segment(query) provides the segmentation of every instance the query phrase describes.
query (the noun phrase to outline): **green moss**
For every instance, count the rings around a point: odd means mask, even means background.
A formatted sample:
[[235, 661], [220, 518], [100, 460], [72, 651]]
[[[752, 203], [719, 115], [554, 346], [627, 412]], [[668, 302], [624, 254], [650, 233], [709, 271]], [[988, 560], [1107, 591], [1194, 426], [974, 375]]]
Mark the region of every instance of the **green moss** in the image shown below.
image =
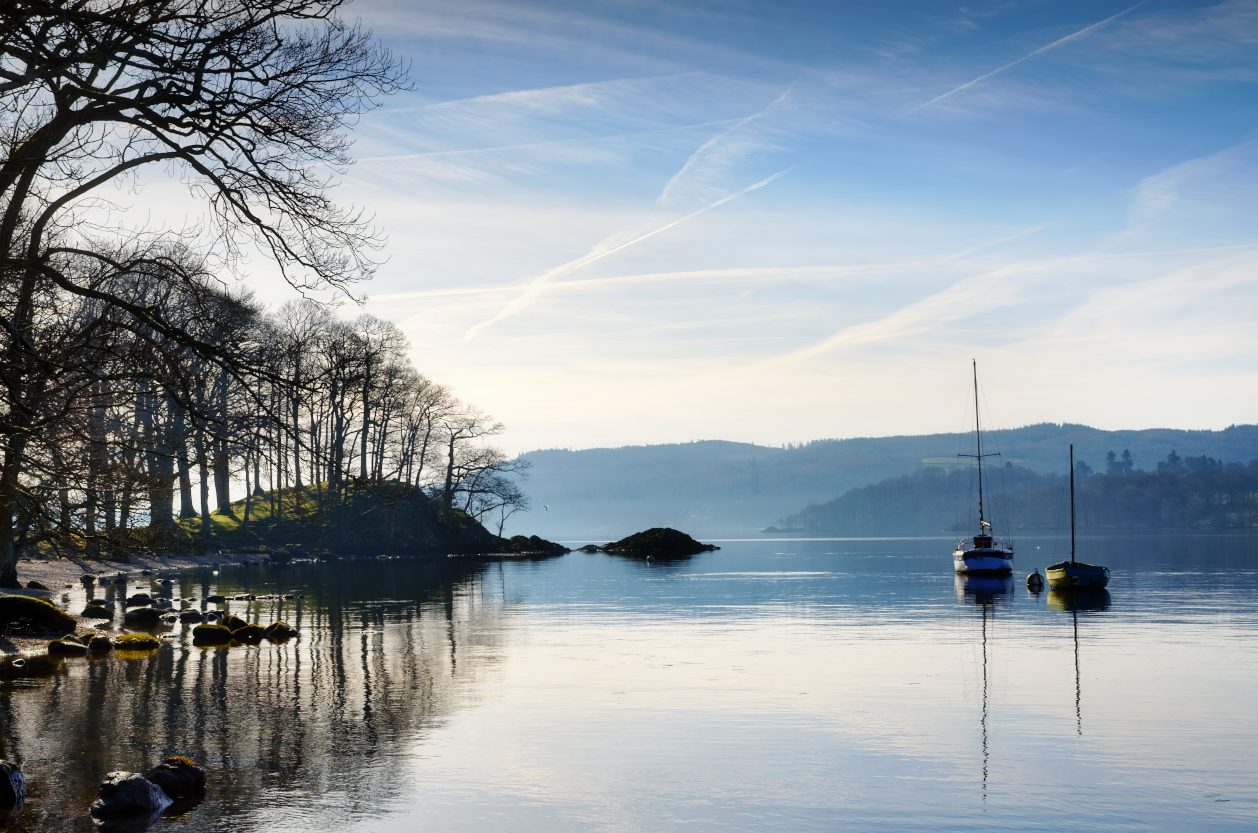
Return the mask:
[[239, 641], [251, 644], [256, 644], [261, 641], [264, 635], [264, 629], [255, 624], [248, 624], [232, 632], [233, 638]]
[[192, 760], [183, 756], [173, 755], [175, 756], [168, 756], [163, 762], [164, 764], [175, 765], [196, 766]]
[[80, 642], [68, 639], [62, 639], [49, 642], [47, 650], [49, 654], [67, 656], [80, 656], [84, 655], [88, 652], [88, 648]]
[[160, 639], [146, 634], [124, 634], [114, 639], [114, 644], [118, 649], [133, 650], [143, 650], [157, 648], [161, 646], [162, 642]]
[[266, 628], [264, 632], [264, 637], [273, 642], [280, 642], [291, 638], [297, 635], [297, 630], [284, 622], [275, 622]]
[[211, 624], [204, 624], [196, 626], [192, 631], [194, 642], [205, 644], [226, 644], [233, 639], [232, 632], [223, 625]]
[[227, 628], [229, 631], [234, 632], [247, 626], [249, 623], [239, 617], [232, 615], [228, 615], [221, 620], [220, 625]]
[[11, 624], [24, 624], [41, 631], [62, 634], [73, 633], [77, 625], [76, 619], [45, 600], [19, 595], [0, 596], [0, 627], [6, 627]]
[[100, 605], [88, 604], [80, 615], [87, 618], [112, 619], [114, 615], [112, 611], [107, 608]]

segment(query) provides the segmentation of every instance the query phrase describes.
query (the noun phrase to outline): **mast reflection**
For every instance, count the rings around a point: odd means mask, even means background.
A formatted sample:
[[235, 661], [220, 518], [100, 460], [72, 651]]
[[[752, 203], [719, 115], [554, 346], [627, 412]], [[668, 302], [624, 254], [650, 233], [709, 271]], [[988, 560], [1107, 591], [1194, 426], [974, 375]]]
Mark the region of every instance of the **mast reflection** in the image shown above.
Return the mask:
[[1014, 584], [1012, 577], [1000, 576], [960, 575], [956, 577], [954, 587], [957, 601], [963, 605], [975, 605], [981, 609], [981, 702], [980, 727], [982, 754], [982, 799], [986, 802], [989, 770], [988, 719], [989, 694], [990, 690], [988, 664], [989, 659], [988, 644], [989, 629], [994, 629], [996, 608], [1009, 608], [1012, 604]]
[[1074, 659], [1076, 720], [1077, 734], [1082, 736], [1080, 646], [1078, 624], [1078, 611], [1102, 611], [1109, 608], [1111, 599], [1109, 592], [1104, 589], [1068, 589], [1064, 590], [1050, 590], [1047, 595], [1047, 606], [1051, 609], [1071, 612]]

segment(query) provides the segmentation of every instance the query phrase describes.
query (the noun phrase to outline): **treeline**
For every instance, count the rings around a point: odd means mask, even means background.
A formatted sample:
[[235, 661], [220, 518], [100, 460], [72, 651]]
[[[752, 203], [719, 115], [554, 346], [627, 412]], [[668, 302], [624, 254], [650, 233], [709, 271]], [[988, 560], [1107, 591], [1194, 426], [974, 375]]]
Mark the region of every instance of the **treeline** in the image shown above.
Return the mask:
[[[501, 521], [524, 501], [508, 477], [514, 465], [486, 441], [502, 427], [417, 372], [406, 358], [406, 344], [394, 326], [367, 316], [344, 322], [312, 300], [290, 304], [269, 315], [231, 285], [251, 256], [306, 297], [344, 297], [373, 274], [382, 238], [359, 211], [339, 208], [329, 196], [335, 173], [349, 164], [349, 126], [382, 97], [408, 86], [401, 64], [360, 28], [340, 18], [341, 0], [168, 0], [161, 2], [38, 0], [0, 8], [0, 504], [0, 585], [15, 587], [17, 559], [34, 548], [62, 548], [98, 554], [160, 544], [183, 517], [209, 546], [211, 504], [246, 528], [262, 489], [276, 523], [290, 506], [312, 524], [336, 519], [340, 536], [353, 535], [352, 505], [372, 513], [386, 495], [414, 506], [424, 501], [462, 525], [460, 510]], [[184, 229], [118, 204], [148, 172], [187, 188], [189, 224]], [[232, 484], [248, 486], [245, 505], [231, 506]]]
[[[1188, 464], [1172, 451], [1168, 465], [1159, 465], [1159, 471], [1083, 475], [1088, 466], [1077, 465], [1076, 524], [1080, 530], [1148, 530], [1198, 527], [1247, 528], [1258, 525], [1258, 462], [1224, 464], [1208, 458], [1192, 458]], [[770, 530], [832, 535], [879, 535], [969, 532], [977, 528], [977, 498], [973, 469], [924, 468], [914, 473], [849, 490], [840, 497], [779, 520]], [[1061, 529], [1069, 527], [1069, 483], [1066, 475], [1043, 474], [1009, 464], [984, 475], [985, 515], [995, 522], [997, 532]]]

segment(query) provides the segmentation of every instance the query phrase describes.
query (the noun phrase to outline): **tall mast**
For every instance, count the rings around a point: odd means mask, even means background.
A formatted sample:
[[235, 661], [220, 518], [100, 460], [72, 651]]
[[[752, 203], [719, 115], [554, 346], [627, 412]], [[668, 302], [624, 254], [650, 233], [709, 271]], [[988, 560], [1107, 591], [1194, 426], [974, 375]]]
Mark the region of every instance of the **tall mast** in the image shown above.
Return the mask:
[[984, 521], [982, 487], [981, 461], [983, 456], [981, 448], [981, 433], [979, 419], [979, 405], [977, 385], [977, 379], [976, 360], [972, 360], [973, 366], [976, 425], [976, 432], [978, 475], [978, 487], [980, 522], [979, 536], [984, 534]]
[[1071, 511], [1071, 564], [1075, 563], [1075, 511], [1074, 486], [1073, 443], [1070, 446], [1070, 489]]

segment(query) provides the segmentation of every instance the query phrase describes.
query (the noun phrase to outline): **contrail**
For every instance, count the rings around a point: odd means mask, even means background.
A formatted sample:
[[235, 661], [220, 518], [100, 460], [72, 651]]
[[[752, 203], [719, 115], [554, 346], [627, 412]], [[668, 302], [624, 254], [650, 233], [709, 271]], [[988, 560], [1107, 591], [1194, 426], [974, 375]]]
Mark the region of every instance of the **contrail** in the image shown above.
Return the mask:
[[1018, 59], [959, 86], [907, 112], [912, 113], [955, 95], [1042, 53], [1085, 36], [1103, 26], [1143, 5], [1146, 0], [1135, 5], [1097, 23], [1091, 25], [1040, 48]]
[[793, 82], [773, 101], [760, 111], [738, 120], [731, 126], [702, 144], [686, 161], [681, 168], [665, 185], [657, 202], [657, 206], [667, 203], [670, 192], [676, 184], [694, 165], [703, 154], [731, 134], [739, 130], [749, 123], [765, 115], [771, 110], [785, 100], [794, 88], [797, 82]]
[[702, 208], [608, 250], [571, 261], [535, 276], [527, 285], [522, 294], [506, 305], [496, 316], [472, 327], [465, 334], [461, 342], [466, 343], [475, 337], [482, 329], [509, 317], [526, 307], [544, 292], [547, 285], [560, 275], [580, 268], [643, 241], [750, 192], [765, 186], [790, 172], [793, 168], [788, 168], [737, 192], [728, 195]]

